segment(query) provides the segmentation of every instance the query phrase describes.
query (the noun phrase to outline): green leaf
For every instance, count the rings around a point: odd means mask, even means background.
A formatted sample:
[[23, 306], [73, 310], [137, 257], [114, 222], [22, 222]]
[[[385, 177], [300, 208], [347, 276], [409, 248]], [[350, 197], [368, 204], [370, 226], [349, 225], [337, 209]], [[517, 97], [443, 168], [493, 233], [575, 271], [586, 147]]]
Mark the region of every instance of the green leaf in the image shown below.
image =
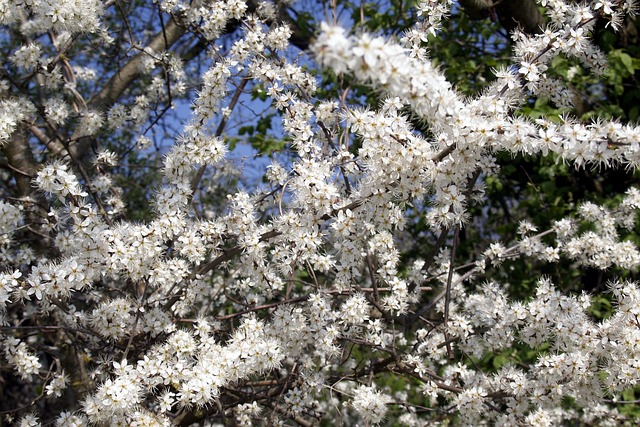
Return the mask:
[[635, 399], [635, 393], [633, 388], [627, 388], [621, 393], [622, 399], [622, 400], [629, 401], [634, 401]]
[[266, 101], [268, 97], [268, 96], [267, 92], [262, 84], [257, 84], [252, 90], [251, 94], [251, 98], [252, 100], [259, 99], [262, 101]]
[[492, 364], [495, 369], [499, 369], [507, 362], [507, 358], [505, 356], [501, 355], [497, 355], [497, 356], [493, 358]]
[[235, 138], [229, 138], [227, 139], [228, 149], [229, 151], [233, 151], [236, 148], [239, 141], [239, 138]]
[[635, 72], [633, 64], [633, 60], [630, 55], [629, 55], [625, 53], [621, 53], [620, 55], [620, 59], [621, 63], [625, 66], [627, 70], [631, 76]]
[[271, 120], [273, 116], [272, 114], [261, 117], [258, 121], [257, 126], [257, 131], [263, 134], [264, 134], [268, 133], [266, 132], [271, 129]]
[[249, 125], [245, 126], [244, 126], [239, 129], [238, 132], [239, 135], [243, 135], [247, 134], [249, 135], [253, 135], [254, 131], [255, 130], [253, 126]]

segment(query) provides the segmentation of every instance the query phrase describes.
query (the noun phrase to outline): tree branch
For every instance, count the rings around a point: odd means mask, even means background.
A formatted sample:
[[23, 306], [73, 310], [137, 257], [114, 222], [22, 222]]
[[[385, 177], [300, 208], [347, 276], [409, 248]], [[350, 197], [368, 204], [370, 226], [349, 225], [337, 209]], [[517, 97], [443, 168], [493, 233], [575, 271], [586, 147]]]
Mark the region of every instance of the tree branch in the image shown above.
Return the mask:
[[[115, 74], [97, 94], [92, 97], [88, 103], [88, 108], [104, 112], [111, 108], [123, 93], [142, 73], [141, 63], [147, 55], [146, 50], [151, 50], [155, 52], [160, 52], [168, 49], [185, 33], [186, 29], [173, 20], [157, 34], [153, 38], [143, 51], [136, 55]], [[72, 156], [82, 161], [91, 147], [93, 138], [88, 136], [81, 136], [82, 129], [77, 129], [71, 137], [69, 146]], [[69, 153], [62, 144], [56, 144], [52, 151], [52, 155], [65, 156]]]

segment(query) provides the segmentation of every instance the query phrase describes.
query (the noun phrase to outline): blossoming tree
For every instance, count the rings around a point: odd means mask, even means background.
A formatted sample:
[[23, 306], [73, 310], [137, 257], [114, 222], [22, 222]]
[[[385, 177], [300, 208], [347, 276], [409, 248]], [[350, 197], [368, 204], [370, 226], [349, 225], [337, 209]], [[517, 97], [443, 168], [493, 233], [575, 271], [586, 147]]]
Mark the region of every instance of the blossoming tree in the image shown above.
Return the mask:
[[[345, 16], [349, 4], [297, 5], [239, 0], [124, 2], [117, 0], [0, 0], [3, 60], [0, 72], [0, 137], [2, 176], [0, 211], [0, 335], [2, 339], [0, 410], [6, 423], [23, 426], [146, 425], [374, 424], [393, 422], [411, 426], [431, 423], [532, 425], [637, 423], [634, 392], [640, 378], [640, 293], [634, 277], [640, 263], [640, 254], [633, 240], [640, 194], [633, 186], [608, 201], [579, 200], [561, 216], [539, 224], [517, 217], [512, 237], [493, 227], [488, 191], [510, 159], [545, 159], [570, 170], [633, 171], [640, 166], [640, 127], [610, 117], [587, 119], [572, 106], [572, 76], [605, 74], [606, 56], [590, 39], [598, 24], [618, 30], [636, 9], [633, 0], [596, 0], [588, 3], [554, 0], [529, 1], [527, 22], [501, 3], [461, 2], [470, 16], [495, 18], [508, 30], [510, 58], [497, 62], [489, 78], [469, 74], [482, 89], [466, 96], [444, 76], [449, 63], [428, 50], [446, 35], [449, 13], [460, 14], [460, 6], [448, 0], [425, 0], [380, 6], [398, 12], [394, 34], [382, 25], [373, 33], [367, 31], [372, 6], [364, 3]], [[616, 272], [603, 288], [579, 293], [553, 282], [586, 270]], [[228, 148], [248, 139], [271, 165], [242, 168]], [[534, 285], [528, 294], [515, 282], [524, 273]], [[549, 111], [526, 114], [539, 100], [548, 100]], [[571, 64], [571, 73], [552, 73], [560, 60]], [[634, 59], [617, 52], [622, 65], [634, 71]], [[471, 246], [463, 237], [474, 230], [483, 237]], [[541, 274], [542, 265], [556, 268], [557, 274]], [[326, 19], [314, 28], [311, 12]], [[603, 314], [593, 306], [612, 304]]]

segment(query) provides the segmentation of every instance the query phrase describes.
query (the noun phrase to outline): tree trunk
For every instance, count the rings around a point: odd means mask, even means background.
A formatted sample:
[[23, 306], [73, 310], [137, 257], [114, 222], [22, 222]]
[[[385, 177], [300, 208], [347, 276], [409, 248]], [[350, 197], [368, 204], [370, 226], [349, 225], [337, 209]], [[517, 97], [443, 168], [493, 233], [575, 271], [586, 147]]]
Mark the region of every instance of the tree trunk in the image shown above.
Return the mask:
[[541, 27], [543, 23], [543, 18], [538, 9], [537, 3], [533, 0], [460, 0], [459, 2], [466, 14], [473, 19], [484, 19], [490, 16], [496, 16], [503, 27], [509, 31], [512, 31], [518, 28], [529, 34], [536, 34], [541, 32]]

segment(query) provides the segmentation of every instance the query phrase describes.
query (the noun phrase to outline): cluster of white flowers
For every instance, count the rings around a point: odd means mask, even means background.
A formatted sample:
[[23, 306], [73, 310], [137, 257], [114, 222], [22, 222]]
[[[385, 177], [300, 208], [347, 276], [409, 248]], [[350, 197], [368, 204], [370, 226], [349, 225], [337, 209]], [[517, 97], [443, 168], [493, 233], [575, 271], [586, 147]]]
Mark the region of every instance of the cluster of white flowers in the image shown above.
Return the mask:
[[237, 406], [236, 410], [237, 416], [236, 414], [237, 421], [239, 426], [244, 427], [249, 427], [253, 425], [253, 419], [259, 418], [261, 412], [261, 408], [256, 401], [250, 402], [252, 403], [241, 404]]
[[23, 214], [20, 208], [11, 204], [1, 201], [0, 202], [0, 246], [8, 246], [11, 241], [12, 235], [19, 226], [23, 220]]
[[24, 379], [29, 379], [32, 375], [37, 374], [42, 366], [38, 358], [38, 356], [31, 351], [26, 344], [18, 339], [9, 337], [3, 343], [5, 358], [10, 365], [14, 367], [18, 374]]
[[19, 123], [23, 120], [27, 120], [36, 110], [35, 106], [25, 98], [5, 98], [0, 100], [0, 146], [4, 145], [16, 129]]
[[[637, 327], [633, 311], [638, 311], [637, 299], [638, 290], [637, 283], [619, 282], [611, 285], [614, 297], [620, 305], [613, 317], [600, 323], [593, 322], [585, 311], [591, 305], [587, 295], [576, 297], [562, 295], [547, 279], [540, 279], [535, 297], [527, 303], [509, 302], [501, 286], [495, 283], [486, 283], [477, 294], [459, 295], [463, 298], [454, 300], [461, 307], [458, 317], [466, 319], [470, 333], [462, 334], [451, 327], [448, 332], [460, 340], [454, 345], [477, 358], [489, 353], [496, 354], [514, 347], [514, 342], [521, 342], [533, 349], [550, 348], [550, 352], [539, 355], [535, 364], [526, 369], [507, 363], [494, 374], [487, 374], [463, 368], [455, 375], [451, 369], [446, 384], [450, 387], [465, 385], [460, 393], [452, 393], [440, 388], [435, 393], [453, 401], [463, 417], [471, 424], [488, 418], [502, 424], [514, 423], [531, 411], [529, 417], [540, 411], [559, 422], [593, 416], [587, 410], [584, 414], [554, 412], [554, 408], [565, 398], [570, 397], [585, 408], [602, 399], [602, 395], [617, 396], [624, 390], [636, 383], [638, 372], [632, 367], [640, 350]], [[433, 340], [424, 340], [417, 348], [417, 354], [427, 358], [432, 372], [437, 365], [447, 366], [446, 348], [433, 345]], [[491, 411], [487, 405], [488, 401], [508, 409], [505, 413]], [[618, 417], [616, 409], [607, 409], [597, 417]], [[411, 359], [414, 365], [420, 363], [420, 358]], [[415, 370], [424, 374], [427, 370], [423, 367]]]
[[[616, 208], [611, 210], [590, 202], [580, 205], [577, 210], [577, 217], [570, 217], [557, 221], [552, 229], [535, 235], [527, 235], [537, 230], [532, 224], [525, 222], [520, 225], [521, 240], [508, 248], [499, 242], [491, 243], [484, 253], [487, 260], [494, 265], [498, 265], [506, 259], [512, 259], [521, 256], [536, 258], [549, 262], [557, 262], [562, 254], [581, 265], [604, 269], [616, 266], [625, 269], [636, 269], [640, 264], [640, 252], [632, 241], [621, 239], [620, 231], [634, 229], [637, 218], [637, 211], [640, 207], [640, 190], [631, 188]], [[541, 238], [553, 232], [556, 237], [556, 246], [551, 246], [543, 243]]]
[[66, 0], [62, 1], [48, 0], [41, 0], [29, 2], [16, 2], [5, 0], [0, 5], [0, 9], [6, 11], [2, 17], [2, 23], [6, 25], [18, 21], [24, 16], [30, 16], [30, 20], [22, 25], [26, 35], [33, 35], [45, 33], [50, 30], [61, 31], [67, 31], [75, 33], [94, 33], [100, 29], [101, 17], [104, 11], [103, 3], [97, 0]]
[[55, 374], [45, 388], [46, 394], [49, 396], [61, 397], [63, 392], [66, 388], [69, 380], [67, 375], [66, 375], [63, 370], [60, 374]]
[[[197, 336], [184, 330], [179, 330], [171, 334], [165, 343], [152, 349], [135, 365], [129, 365], [126, 360], [114, 364], [115, 377], [102, 383], [95, 394], [88, 397], [84, 402], [85, 411], [92, 423], [109, 420], [132, 423], [146, 412], [137, 413], [132, 411], [144, 400], [146, 394], [158, 388], [162, 391], [162, 400], [165, 412], [174, 406], [188, 408], [195, 406], [201, 408], [211, 404], [219, 394], [219, 388], [230, 383], [279, 366], [283, 358], [279, 338], [268, 336], [264, 323], [257, 321], [253, 316], [245, 319], [226, 346], [221, 345], [207, 332], [207, 328], [200, 328]], [[177, 391], [169, 393], [169, 387]], [[155, 415], [159, 419], [165, 418], [160, 415]]]
[[[427, 41], [426, 36], [430, 35], [435, 36], [442, 26], [442, 20], [450, 12], [450, 8], [453, 3], [453, 0], [424, 0], [419, 2], [416, 6], [418, 16], [425, 16], [425, 20], [418, 23], [415, 29], [412, 29], [406, 37], [409, 39], [419, 40], [423, 42]], [[414, 44], [418, 47], [418, 42]]]
[[[431, 408], [445, 403], [440, 415], [454, 414], [463, 424], [545, 425], [622, 419], [615, 407], [605, 404], [640, 383], [639, 286], [622, 280], [609, 284], [616, 305], [608, 319], [596, 322], [590, 314], [591, 297], [562, 294], [547, 277], [540, 279], [530, 300], [509, 300], [505, 286], [493, 279], [467, 288], [466, 283], [518, 256], [549, 263], [567, 259], [581, 267], [635, 269], [640, 265], [640, 250], [622, 234], [636, 227], [640, 191], [631, 188], [617, 205], [579, 204], [575, 213], [540, 232], [532, 223], [521, 221], [516, 242], [495, 242], [467, 266], [456, 267], [456, 246], [460, 228], [470, 223], [470, 206], [482, 196], [481, 180], [497, 172], [497, 152], [555, 155], [576, 165], [640, 167], [640, 128], [613, 121], [585, 124], [570, 118], [532, 121], [513, 113], [531, 97], [553, 92], [559, 104], [568, 94], [545, 74], [555, 55], [575, 57], [596, 73], [603, 71], [603, 56], [587, 39], [599, 16], [618, 26], [623, 13], [633, 11], [632, 2], [599, 0], [589, 5], [541, 0], [554, 24], [538, 35], [514, 34], [514, 66], [496, 71], [497, 80], [478, 96], [464, 99], [431, 61], [423, 47], [438, 31], [453, 2], [449, 0], [423, 0], [416, 7], [422, 21], [396, 41], [323, 23], [310, 51], [321, 66], [379, 89], [380, 106], [352, 107], [345, 100], [319, 99], [317, 77], [289, 53], [290, 26], [278, 23], [274, 5], [262, 4], [252, 16], [243, 0], [205, 2], [161, 0], [157, 9], [211, 48], [189, 117], [159, 168], [162, 182], [153, 195], [151, 219], [128, 222], [110, 171], [122, 161], [113, 150], [99, 150], [89, 175], [82, 161], [52, 159], [35, 173], [32, 181], [49, 213], [41, 224], [25, 214], [33, 200], [19, 200], [23, 205], [0, 201], [0, 321], [4, 358], [24, 383], [41, 385], [42, 398], [59, 398], [70, 385], [83, 402], [57, 415], [55, 426], [116, 425], [168, 425], [186, 417], [234, 417], [238, 425], [250, 425], [268, 411], [270, 417], [321, 418], [343, 406], [348, 422], [383, 423], [391, 406], [409, 405], [408, 387], [419, 382]], [[174, 52], [135, 48], [145, 83], [141, 92], [102, 110], [88, 108], [69, 74], [70, 66], [46, 58], [50, 46], [32, 43], [15, 48], [9, 59], [18, 73], [34, 73], [45, 91], [57, 94], [34, 104], [9, 95], [0, 100], [0, 144], [7, 144], [18, 128], [44, 126], [57, 132], [75, 120], [75, 138], [96, 135], [106, 121], [111, 132], [126, 136], [144, 152], [151, 144], [144, 128], [160, 105], [186, 93], [189, 69]], [[225, 208], [207, 212], [206, 169], [218, 168], [228, 152], [223, 129], [248, 88], [266, 95], [282, 119], [281, 129], [295, 154], [284, 161], [273, 160], [265, 175], [270, 191], [228, 191]], [[49, 31], [57, 48], [73, 41], [73, 34], [101, 32], [102, 2], [0, 1], [0, 25], [20, 24], [26, 39]], [[442, 235], [429, 258], [413, 260], [395, 236], [403, 231], [412, 210], [422, 210], [426, 230]], [[227, 48], [214, 44], [233, 19], [243, 21], [243, 34]], [[46, 250], [20, 247], [23, 229], [52, 239]], [[384, 375], [411, 378], [404, 390], [392, 390]], [[476, 370], [476, 359], [493, 360], [495, 371]], [[39, 425], [36, 415], [22, 414], [20, 425]], [[400, 419], [417, 426], [423, 419], [412, 411]], [[428, 131], [417, 131], [413, 121], [421, 120]], [[426, 297], [427, 286], [443, 288]]]
[[387, 410], [386, 404], [390, 399], [381, 392], [376, 390], [372, 387], [363, 385], [358, 387], [354, 391], [354, 397], [352, 403], [353, 407], [366, 422], [374, 424], [379, 424], [384, 420]]
[[[144, 87], [144, 91], [133, 98], [128, 105], [116, 103], [109, 109], [107, 116], [108, 124], [111, 129], [118, 129], [123, 128], [128, 124], [138, 128], [146, 123], [152, 113], [152, 109], [163, 103], [169, 104], [171, 108], [175, 108], [175, 99], [184, 95], [187, 89], [187, 77], [182, 59], [171, 52], [154, 52], [151, 48], [146, 48], [139, 55], [141, 59], [139, 63], [140, 69], [144, 75], [149, 76], [151, 80], [150, 84]], [[163, 114], [158, 111], [158, 115]]]
[[[413, 111], [428, 121], [436, 136], [439, 148], [456, 147], [454, 155], [463, 156], [464, 162], [457, 162], [458, 176], [466, 178], [472, 173], [464, 167], [488, 162], [482, 158], [491, 153], [487, 150], [503, 149], [530, 154], [554, 152], [580, 166], [586, 163], [598, 163], [608, 165], [616, 161], [636, 168], [640, 144], [640, 129], [630, 125], [623, 126], [614, 121], [607, 123], [597, 122], [590, 125], [584, 125], [568, 119], [559, 125], [546, 121], [531, 122], [521, 117], [512, 117], [508, 114], [518, 104], [526, 100], [521, 90], [511, 82], [515, 78], [508, 72], [498, 73], [498, 80], [491, 85], [485, 94], [466, 102], [455, 92], [445, 78], [429, 61], [412, 58], [400, 45], [364, 34], [359, 37], [347, 37], [344, 29], [323, 24], [323, 30], [312, 48], [320, 63], [338, 73], [350, 71], [361, 81], [373, 83], [390, 94], [409, 101]], [[529, 63], [520, 68], [520, 73], [528, 77], [535, 74], [537, 81], [540, 71], [536, 65]], [[522, 50], [534, 52], [548, 51], [547, 46], [540, 44]]]
[[84, 197], [88, 195], [82, 188], [75, 175], [69, 171], [69, 167], [65, 163], [56, 162], [46, 166], [38, 172], [35, 182], [41, 190], [56, 195], [63, 200], [67, 197], [73, 198]]
[[34, 43], [32, 43], [18, 49], [13, 55], [11, 59], [14, 64], [19, 67], [28, 70], [32, 70], [37, 66], [40, 59], [41, 53], [41, 49], [39, 45]]
[[368, 305], [364, 296], [360, 294], [355, 294], [344, 303], [338, 315], [340, 319], [346, 323], [356, 324], [365, 322], [369, 317], [369, 310]]
[[197, 2], [189, 2], [178, 0], [163, 0], [158, 2], [162, 11], [175, 13], [181, 12], [187, 20], [189, 24], [197, 26], [199, 33], [209, 40], [214, 40], [218, 38], [223, 31], [229, 20], [234, 19], [241, 19], [244, 15], [247, 9], [246, 1], [242, 0], [218, 1], [209, 3]]

